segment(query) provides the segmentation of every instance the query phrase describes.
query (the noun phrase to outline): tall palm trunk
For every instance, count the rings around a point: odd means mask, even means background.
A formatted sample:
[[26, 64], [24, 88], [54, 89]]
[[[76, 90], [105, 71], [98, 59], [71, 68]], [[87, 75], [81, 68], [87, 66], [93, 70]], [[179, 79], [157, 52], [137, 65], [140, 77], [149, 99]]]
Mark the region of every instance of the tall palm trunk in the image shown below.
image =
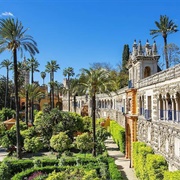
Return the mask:
[[166, 65], [166, 69], [169, 68], [169, 62], [168, 57], [167, 44], [167, 37], [163, 37], [164, 39], [164, 49], [165, 57]]
[[54, 73], [53, 71], [51, 76], [52, 80], [52, 84], [51, 86], [52, 92], [52, 103], [51, 107], [54, 108]]
[[8, 78], [9, 80], [8, 73], [9, 70], [7, 66], [7, 71], [6, 82], [6, 86], [5, 99], [5, 108], [8, 107], [7, 104], [8, 90], [8, 80], [9, 82]]
[[[31, 103], [31, 122], [33, 126], [34, 120], [34, 99], [32, 96]], [[33, 65], [32, 63], [31, 70], [31, 83], [32, 85], [34, 83], [33, 70], [34, 72]]]
[[[28, 90], [26, 89], [25, 121], [28, 129]], [[26, 87], [27, 88], [27, 87]]]
[[21, 150], [20, 137], [20, 133], [19, 118], [19, 104], [18, 89], [18, 78], [17, 63], [17, 51], [15, 48], [13, 51], [14, 67], [14, 77], [15, 91], [15, 95], [16, 111], [16, 132], [17, 148], [17, 158], [21, 158]]
[[74, 112], [76, 112], [76, 93], [74, 96]]
[[58, 106], [59, 108], [58, 109], [60, 110], [60, 104], [59, 106], [60, 102], [59, 91], [59, 86], [58, 88]]
[[70, 113], [70, 81], [69, 83], [70, 79], [68, 74], [68, 110]]
[[96, 106], [96, 98], [95, 94], [93, 94], [92, 99], [92, 121], [93, 135], [93, 151], [92, 152], [93, 156], [96, 156], [96, 118], [95, 114]]

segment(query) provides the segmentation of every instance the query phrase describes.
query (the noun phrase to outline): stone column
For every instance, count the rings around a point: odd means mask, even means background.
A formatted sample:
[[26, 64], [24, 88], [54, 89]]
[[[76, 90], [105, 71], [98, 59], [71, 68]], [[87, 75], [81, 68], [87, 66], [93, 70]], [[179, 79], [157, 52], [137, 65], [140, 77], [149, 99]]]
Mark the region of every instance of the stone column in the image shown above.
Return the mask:
[[162, 107], [160, 105], [161, 101], [159, 97], [157, 100], [158, 101], [157, 104], [158, 105], [157, 108], [158, 116], [157, 114], [158, 119], [156, 120], [161, 120], [161, 111], [160, 107]]
[[166, 98], [165, 102], [166, 106], [166, 112], [165, 110], [166, 114], [165, 112], [166, 116], [166, 120], [169, 120], [168, 113], [168, 100]]
[[178, 98], [176, 96], [175, 100], [176, 112], [175, 111], [176, 115], [176, 120], [178, 123], [179, 117], [179, 115], [178, 110], [179, 112], [178, 103]]
[[163, 120], [167, 119], [166, 118], [166, 101], [164, 97], [163, 102]]
[[175, 108], [174, 103], [174, 99], [171, 95], [171, 99], [172, 109], [172, 120], [174, 123], [175, 119], [174, 120], [175, 113]]

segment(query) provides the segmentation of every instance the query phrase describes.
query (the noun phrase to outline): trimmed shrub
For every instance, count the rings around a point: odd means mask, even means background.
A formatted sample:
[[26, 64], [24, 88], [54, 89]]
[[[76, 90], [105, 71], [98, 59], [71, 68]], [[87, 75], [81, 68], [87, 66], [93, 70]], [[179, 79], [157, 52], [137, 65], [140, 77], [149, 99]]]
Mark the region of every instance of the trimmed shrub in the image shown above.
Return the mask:
[[111, 120], [110, 123], [110, 132], [114, 140], [118, 146], [121, 152], [124, 153], [125, 153], [125, 129], [116, 122], [117, 121]]
[[56, 149], [56, 151], [61, 153], [70, 148], [71, 144], [71, 140], [66, 133], [67, 132], [60, 132], [59, 134], [55, 135], [52, 136], [50, 140], [50, 145], [55, 151]]
[[164, 174], [164, 179], [162, 180], [180, 180], [180, 170], [176, 171], [170, 172], [169, 171], [165, 171]]
[[146, 145], [145, 143], [141, 142], [134, 142], [133, 145], [133, 163], [136, 174], [137, 177], [141, 180], [162, 180], [164, 176], [164, 170], [165, 172], [168, 168], [167, 162], [163, 156], [154, 154], [152, 148]]
[[31, 139], [27, 138], [24, 140], [24, 149], [28, 152], [36, 152], [40, 151], [43, 147], [42, 141], [41, 141], [40, 137], [32, 137]]
[[146, 159], [147, 155], [149, 154], [153, 154], [153, 149], [151, 147], [147, 146], [143, 147], [140, 147], [139, 151], [138, 160], [138, 167], [140, 175], [140, 177], [139, 175], [140, 179], [144, 180], [148, 180], [148, 174], [147, 170], [145, 166], [148, 162]]
[[149, 179], [150, 180], [162, 180], [164, 177], [164, 173], [167, 169], [168, 171], [168, 165], [166, 161], [163, 156], [155, 154], [151, 155], [153, 154], [148, 154], [147, 157], [146, 161], [147, 161], [145, 169], [146, 169]]
[[133, 145], [133, 163], [136, 174], [136, 176], [140, 178], [140, 179], [144, 178], [147, 179], [146, 170], [144, 168], [146, 161], [146, 157], [148, 153], [151, 153], [152, 155], [153, 151], [152, 148], [146, 146], [146, 144], [142, 142], [134, 142]]
[[80, 135], [79, 134], [76, 138], [76, 141], [74, 143], [77, 148], [78, 149], [82, 152], [86, 152], [92, 150], [93, 146], [92, 136], [88, 133], [84, 133]]
[[114, 161], [114, 159], [109, 157], [108, 160], [109, 171], [110, 179], [115, 180], [123, 180], [123, 178], [120, 172], [117, 167], [117, 166]]

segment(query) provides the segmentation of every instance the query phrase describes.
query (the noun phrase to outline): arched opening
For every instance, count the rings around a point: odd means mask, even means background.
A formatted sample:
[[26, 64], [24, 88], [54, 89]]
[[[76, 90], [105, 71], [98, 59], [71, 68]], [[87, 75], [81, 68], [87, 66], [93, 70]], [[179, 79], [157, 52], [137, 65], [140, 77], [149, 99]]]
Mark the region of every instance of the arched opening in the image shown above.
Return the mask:
[[146, 66], [144, 70], [144, 78], [145, 78], [151, 75], [151, 68], [148, 66]]
[[167, 120], [172, 120], [172, 102], [170, 96], [169, 92], [168, 94], [167, 92], [167, 113], [166, 111], [167, 115]]
[[159, 96], [159, 117], [160, 119], [164, 119], [163, 106], [163, 101], [161, 93]]

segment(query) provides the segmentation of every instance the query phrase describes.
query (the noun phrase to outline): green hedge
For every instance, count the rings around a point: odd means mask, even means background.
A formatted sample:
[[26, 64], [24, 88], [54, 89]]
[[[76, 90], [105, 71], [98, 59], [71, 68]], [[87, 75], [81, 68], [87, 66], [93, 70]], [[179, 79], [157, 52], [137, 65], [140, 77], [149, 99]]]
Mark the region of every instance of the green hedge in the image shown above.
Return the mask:
[[117, 123], [116, 121], [112, 120], [110, 122], [110, 130], [109, 128], [111, 135], [118, 146], [119, 148], [122, 153], [125, 153], [125, 128], [124, 128]]
[[102, 177], [107, 176], [107, 179], [113, 179], [111, 180], [117, 179], [121, 180], [121, 173], [119, 172], [117, 167], [114, 162], [114, 159], [103, 155], [99, 156], [95, 157], [97, 158], [91, 157], [63, 157], [57, 160], [58, 159], [47, 159], [49, 158], [43, 159], [19, 160], [3, 161], [0, 167], [0, 177], [4, 180], [8, 180], [12, 178], [12, 179], [17, 180], [22, 179], [31, 175], [35, 172], [39, 171], [43, 172], [50, 173], [55, 170], [57, 172], [65, 169], [70, 167], [71, 168], [82, 167], [90, 170], [95, 169], [99, 175], [99, 177], [104, 176]]
[[146, 161], [147, 161], [146, 165], [146, 169], [148, 173], [149, 179], [150, 180], [162, 180], [164, 177], [164, 173], [167, 169], [168, 171], [168, 165], [166, 161], [163, 156], [155, 154], [148, 154], [147, 157]]
[[164, 176], [164, 180], [180, 180], [180, 170], [176, 171], [170, 172], [169, 171], [165, 171]]
[[117, 166], [114, 161], [114, 158], [110, 158], [109, 156], [108, 161], [109, 169], [110, 179], [113, 180], [123, 180], [123, 178], [120, 171], [118, 170]]
[[133, 163], [136, 174], [137, 177], [141, 180], [162, 180], [164, 176], [164, 172], [168, 169], [168, 166], [166, 161], [163, 156], [157, 155], [153, 153], [153, 149], [142, 142], [134, 142], [133, 145]]
[[5, 160], [1, 163], [0, 168], [0, 178], [1, 176], [3, 180], [8, 180], [15, 174], [25, 170], [25, 169], [30, 168], [34, 166], [34, 164], [32, 160], [13, 160], [11, 161]]

